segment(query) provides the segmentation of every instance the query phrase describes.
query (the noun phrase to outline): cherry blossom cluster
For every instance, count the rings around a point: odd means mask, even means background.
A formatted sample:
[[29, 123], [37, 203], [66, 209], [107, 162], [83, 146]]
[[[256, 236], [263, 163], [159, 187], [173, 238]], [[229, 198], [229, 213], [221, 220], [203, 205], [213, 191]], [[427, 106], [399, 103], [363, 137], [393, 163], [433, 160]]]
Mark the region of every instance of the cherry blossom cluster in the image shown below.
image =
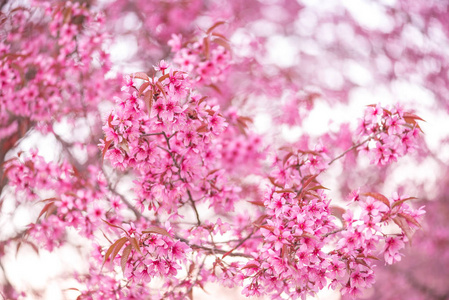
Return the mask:
[[[222, 167], [231, 173], [243, 173], [253, 172], [259, 169], [261, 160], [263, 159], [263, 145], [261, 136], [251, 133], [240, 134], [238, 127], [231, 126], [223, 133], [222, 140], [222, 146], [220, 150]], [[234, 116], [229, 116], [228, 120], [232, 122]], [[242, 117], [238, 117], [237, 122], [241, 123]]]
[[[400, 81], [420, 82], [435, 94], [438, 105], [447, 110], [448, 70], [447, 40], [447, 8], [432, 2], [401, 0], [396, 4], [373, 4], [373, 8], [381, 7], [387, 26], [373, 29], [358, 22], [353, 12], [341, 7], [323, 14], [316, 6], [294, 0], [264, 1], [142, 1], [32, 1], [31, 8], [9, 0], [0, 2], [0, 209], [4, 220], [2, 206], [31, 207], [37, 220], [13, 236], [4, 235], [0, 238], [1, 296], [13, 300], [25, 294], [11, 292], [5, 253], [24, 244], [52, 251], [61, 246], [71, 246], [67, 228], [85, 238], [90, 247], [88, 272], [75, 275], [81, 286], [78, 299], [193, 299], [194, 292], [214, 282], [229, 288], [240, 288], [245, 296], [268, 296], [274, 299], [305, 298], [329, 287], [348, 297], [358, 297], [379, 278], [377, 270], [382, 266], [405, 261], [402, 252], [422, 222], [424, 209], [415, 207], [415, 198], [401, 194], [416, 183], [411, 181], [400, 187], [401, 195], [383, 196], [384, 168], [359, 169], [357, 155], [368, 153], [373, 164], [394, 169], [393, 162], [422, 145], [418, 116], [397, 107], [368, 106], [355, 134], [346, 123], [338, 133], [321, 136], [318, 143], [305, 133], [293, 144], [284, 143], [274, 127], [267, 136], [253, 134], [251, 125], [255, 112], [267, 112], [278, 124], [299, 125], [313, 109], [316, 98], [325, 103], [348, 102], [355, 88], [371, 87], [361, 78], [352, 78], [353, 68], [369, 69], [375, 87], [389, 87]], [[138, 48], [123, 62], [147, 71], [126, 75], [123, 88], [111, 77], [106, 37], [123, 37], [137, 42]], [[54, 138], [62, 150], [58, 159], [46, 160], [35, 150], [19, 152], [24, 137], [36, 131]], [[445, 209], [444, 201], [435, 201], [429, 233], [430, 245], [439, 261], [447, 261], [445, 219], [436, 224], [433, 217]], [[408, 283], [408, 287], [436, 299], [445, 299], [449, 294], [426, 287], [423, 279], [409, 276], [413, 268], [392, 276]], [[294, 66], [280, 67], [285, 60], [275, 59], [266, 64], [272, 45], [295, 44]], [[71, 129], [85, 122], [88, 138], [75, 134], [67, 141], [56, 133], [58, 125], [66, 121]], [[326, 178], [334, 161], [344, 157], [337, 190], [326, 190]], [[360, 189], [351, 193], [348, 206], [337, 206], [335, 200], [348, 194], [355, 182]], [[447, 199], [446, 181], [431, 192], [441, 199]], [[103, 104], [115, 106], [102, 121]], [[441, 43], [432, 42], [434, 36], [441, 37]], [[204, 24], [213, 24], [203, 31]]]
[[[206, 203], [217, 213], [231, 212], [241, 199], [240, 188], [228, 181], [224, 167], [228, 164], [226, 155], [218, 156], [228, 141], [226, 123], [217, 106], [209, 107], [207, 99], [195, 93], [185, 73], [173, 70], [168, 66], [152, 78], [143, 73], [136, 73], [126, 77], [122, 98], [116, 97], [116, 106], [107, 118], [104, 127], [105, 139], [101, 145], [103, 156], [118, 170], [132, 170], [135, 176], [134, 186], [137, 222], [127, 221], [122, 214], [123, 204], [133, 207], [117, 193], [114, 197], [103, 174], [97, 169], [91, 168], [89, 177], [80, 176], [74, 167], [66, 163], [59, 164], [47, 163], [34, 151], [29, 159], [20, 156], [7, 162], [6, 169], [9, 182], [19, 192], [25, 192], [28, 199], [39, 199], [38, 190], [55, 190], [55, 196], [45, 199], [38, 221], [30, 226], [28, 234], [50, 250], [64, 243], [65, 227], [77, 228], [83, 236], [92, 237], [98, 228], [102, 228], [111, 245], [97, 248], [92, 254], [92, 260], [113, 272], [120, 266], [127, 284], [113, 288], [117, 279], [102, 274], [78, 277], [90, 287], [81, 293], [81, 298], [90, 299], [119, 295], [124, 298], [148, 295], [148, 291], [129, 289], [128, 285], [143, 286], [151, 283], [155, 277], [165, 279], [167, 288], [164, 292], [151, 293], [152, 297], [173, 299], [188, 296], [194, 286], [216, 281], [228, 287], [243, 286], [243, 294], [249, 296], [269, 294], [273, 299], [285, 297], [299, 298], [315, 294], [328, 285], [354, 297], [374, 282], [374, 262], [380, 250], [388, 264], [400, 261], [400, 251], [418, 227], [423, 210], [415, 210], [406, 203], [413, 198], [394, 196], [391, 200], [378, 193], [352, 194], [353, 202], [358, 202], [362, 212], [355, 218], [352, 210], [345, 211], [332, 205], [323, 185], [316, 179], [329, 165], [328, 150], [321, 144], [308, 151], [305, 143], [283, 147], [275, 158], [268, 178], [271, 185], [261, 200], [253, 198], [251, 204], [262, 208], [249, 225], [249, 217], [226, 215], [234, 220], [234, 226], [218, 218], [214, 223], [204, 219], [196, 206]], [[160, 219], [146, 213], [157, 215], [167, 214], [174, 221], [180, 219], [183, 206], [189, 206], [196, 216], [196, 225], [180, 222], [162, 224]], [[239, 239], [219, 244], [215, 242], [230, 233]], [[229, 113], [229, 124], [242, 124], [242, 118]], [[389, 233], [386, 225], [395, 225], [396, 233]], [[205, 260], [214, 259], [211, 267], [206, 267]], [[248, 138], [250, 143], [261, 143], [255, 139]], [[230, 257], [238, 257], [241, 261], [233, 261]], [[181, 270], [186, 270], [187, 276], [183, 277]]]
[[[178, 207], [196, 201], [195, 196], [203, 202], [209, 201], [211, 205], [229, 209], [236, 198], [236, 188], [227, 187], [223, 172], [219, 171], [220, 165], [217, 159], [218, 145], [213, 140], [224, 131], [227, 125], [225, 119], [220, 113], [217, 106], [209, 106], [206, 97], [202, 97], [191, 89], [189, 81], [184, 72], [164, 69], [160, 77], [150, 78], [143, 74], [133, 75], [127, 78], [128, 82], [123, 88], [124, 98], [116, 98], [117, 107], [110, 115], [104, 127], [105, 141], [102, 146], [105, 158], [110, 160], [113, 165], [121, 169], [132, 168], [138, 175], [135, 187], [139, 209], [143, 212], [145, 206], [156, 211], [176, 212]], [[144, 82], [137, 88], [134, 82], [138, 80], [137, 75]]]
[[[5, 169], [9, 183], [19, 195], [18, 199], [23, 198], [27, 201], [40, 202], [44, 203], [35, 223], [29, 225], [27, 232], [34, 242], [36, 241], [46, 249], [51, 251], [55, 247], [63, 245], [66, 241], [66, 233], [65, 228], [70, 227], [76, 228], [83, 237], [91, 238], [101, 222], [101, 218], [105, 218], [106, 214], [105, 207], [105, 201], [107, 184], [96, 168], [92, 166], [84, 176], [80, 176], [75, 168], [67, 162], [60, 163], [46, 162], [34, 149], [29, 157], [22, 154], [6, 162]], [[115, 213], [121, 213], [118, 208]], [[50, 195], [44, 191], [51, 191]], [[49, 196], [44, 199], [44, 195]], [[97, 188], [92, 189], [93, 185]]]
[[[144, 230], [137, 229], [133, 223], [116, 227], [123, 231], [120, 238], [115, 241], [108, 249], [103, 259], [104, 263], [108, 263], [108, 258], [113, 258], [123, 247], [123, 251], [120, 258], [120, 263], [124, 275], [131, 284], [145, 284], [151, 281], [152, 278], [157, 277], [163, 278], [176, 276], [178, 272], [187, 261], [187, 255], [191, 250], [187, 244], [181, 241], [173, 239], [174, 233], [167, 221], [164, 228], [162, 228], [150, 225]], [[140, 222], [139, 226], [146, 226]]]
[[282, 114], [274, 120], [282, 124], [286, 124], [290, 126], [301, 125], [303, 120], [307, 115], [309, 111], [313, 109], [314, 102], [320, 95], [319, 90], [311, 88], [307, 88], [298, 92], [287, 95], [286, 99], [282, 106]]
[[204, 35], [204, 37], [199, 37], [197, 41], [193, 42], [189, 41], [183, 43], [181, 35], [173, 35], [169, 43], [172, 49], [175, 54], [173, 60], [182, 70], [188, 72], [192, 78], [198, 81], [198, 83], [206, 86], [215, 84], [219, 81], [223, 81], [231, 63], [231, 49], [228, 41], [225, 36], [216, 32], [216, 28], [225, 22], [216, 22]]
[[381, 165], [386, 165], [396, 161], [399, 158], [414, 150], [417, 145], [417, 140], [420, 132], [420, 128], [416, 120], [422, 120], [421, 118], [411, 113], [405, 112], [401, 107], [397, 106], [389, 110], [378, 105], [369, 106], [366, 110], [364, 118], [360, 120], [358, 131], [364, 141], [363, 150], [371, 155], [371, 163]]
[[[338, 288], [342, 294], [354, 296], [360, 295], [362, 290], [371, 286], [375, 280], [374, 268], [378, 253], [382, 253], [387, 263], [391, 264], [401, 259], [400, 251], [410, 239], [415, 230], [419, 228], [419, 223], [424, 212], [422, 208], [413, 210], [406, 202], [414, 198], [395, 195], [390, 199], [378, 193], [352, 194], [352, 200], [357, 203], [361, 211], [358, 216], [353, 217], [358, 208], [345, 209], [332, 205], [329, 196], [325, 193], [325, 189], [317, 179], [316, 169], [308, 163], [310, 153], [294, 152], [289, 151], [275, 162], [276, 170], [270, 178], [273, 187], [266, 192], [263, 202], [254, 204], [266, 207], [265, 213], [255, 226], [259, 228], [263, 238], [254, 259], [249, 261], [242, 269], [244, 277], [244, 294], [248, 296], [258, 296], [269, 294], [275, 299], [280, 299], [286, 296], [293, 298], [303, 298], [307, 295], [313, 295], [328, 285], [334, 289]], [[394, 230], [390, 233], [392, 224], [396, 224]]]
[[[109, 64], [99, 65], [105, 61], [106, 55], [101, 49], [101, 45], [105, 40], [100, 28], [102, 20], [100, 16], [95, 16], [86, 7], [76, 3], [67, 2], [53, 6], [49, 5], [45, 6], [40, 4], [33, 8], [18, 7], [14, 13], [9, 14], [3, 25], [8, 33], [5, 40], [0, 42], [0, 54], [2, 58], [0, 64], [0, 123], [11, 126], [17, 118], [25, 118], [34, 121], [48, 121], [60, 118], [70, 112], [82, 111], [85, 106], [97, 105], [102, 94], [103, 85], [96, 81], [86, 80], [91, 77], [100, 76], [109, 68]], [[82, 85], [72, 82], [73, 78], [79, 79]], [[49, 35], [38, 34], [43, 31], [49, 32]], [[44, 14], [43, 19], [35, 16], [40, 14]], [[97, 58], [94, 62], [93, 56]]]

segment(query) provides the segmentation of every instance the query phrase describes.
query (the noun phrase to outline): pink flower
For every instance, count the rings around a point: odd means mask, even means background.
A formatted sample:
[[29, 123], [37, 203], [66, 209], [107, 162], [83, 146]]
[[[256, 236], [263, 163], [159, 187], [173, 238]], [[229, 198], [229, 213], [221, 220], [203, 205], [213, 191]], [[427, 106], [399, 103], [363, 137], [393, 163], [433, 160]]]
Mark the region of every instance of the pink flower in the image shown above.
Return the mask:
[[124, 75], [125, 85], [120, 89], [125, 92], [129, 92], [130, 88], [134, 86], [134, 77], [132, 77], [129, 75]]
[[168, 44], [171, 48], [172, 53], [173, 52], [176, 52], [180, 50], [181, 48], [181, 41], [182, 37], [180, 34], [176, 35], [177, 34], [173, 34], [172, 33], [171, 38], [168, 42]]
[[402, 237], [387, 237], [385, 241], [384, 253], [384, 257], [387, 264], [392, 264], [401, 260], [401, 255], [399, 252], [405, 245], [403, 241], [402, 242]]

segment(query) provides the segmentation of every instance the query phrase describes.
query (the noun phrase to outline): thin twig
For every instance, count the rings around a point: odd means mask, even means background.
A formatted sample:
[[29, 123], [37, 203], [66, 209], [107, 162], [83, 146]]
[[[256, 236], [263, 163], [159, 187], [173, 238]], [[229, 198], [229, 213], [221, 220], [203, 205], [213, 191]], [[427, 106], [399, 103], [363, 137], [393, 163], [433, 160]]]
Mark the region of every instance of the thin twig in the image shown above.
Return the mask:
[[139, 211], [121, 194], [112, 186], [109, 179], [104, 170], [102, 170], [105, 177], [107, 179], [108, 187], [112, 193], [118, 196], [119, 196], [122, 201], [128, 208], [132, 210], [135, 215], [137, 219], [143, 218], [146, 219], [146, 217], [144, 217], [140, 211]]
[[165, 133], [163, 132], [158, 132], [156, 133], [152, 133], [142, 134], [140, 135], [144, 137], [145, 136], [163, 135]]
[[[176, 236], [176, 238], [183, 242], [187, 244], [193, 249], [202, 249], [207, 251], [211, 253], [225, 254], [226, 253], [230, 251], [227, 251], [219, 249], [207, 247], [206, 246], [193, 244], [189, 244], [188, 240], [178, 236]], [[235, 252], [236, 253], [232, 253], [228, 254], [228, 256], [239, 257], [244, 257], [253, 259], [254, 257], [251, 255], [243, 253]]]
[[342, 231], [346, 229], [346, 228], [343, 227], [343, 228], [338, 229], [327, 233], [322, 236], [325, 237], [326, 237], [330, 235], [335, 234]]
[[252, 235], [257, 231], [253, 229], [253, 230], [247, 237], [243, 239], [231, 250], [227, 252], [227, 256], [232, 254], [234, 250], [235, 250], [239, 247], [245, 242], [252, 237]]
[[194, 210], [196, 217], [198, 226], [202, 225], [201, 224], [201, 223], [200, 219], [199, 214], [194, 201], [191, 194], [190, 190], [187, 189], [187, 191], [189, 198], [190, 201]]
[[329, 165], [330, 165], [335, 161], [339, 159], [349, 152], [355, 149], [364, 144], [370, 140], [372, 139], [372, 137], [368, 137], [368, 138], [361, 142], [355, 145], [348, 149], [344, 152], [330, 161], [328, 164]]

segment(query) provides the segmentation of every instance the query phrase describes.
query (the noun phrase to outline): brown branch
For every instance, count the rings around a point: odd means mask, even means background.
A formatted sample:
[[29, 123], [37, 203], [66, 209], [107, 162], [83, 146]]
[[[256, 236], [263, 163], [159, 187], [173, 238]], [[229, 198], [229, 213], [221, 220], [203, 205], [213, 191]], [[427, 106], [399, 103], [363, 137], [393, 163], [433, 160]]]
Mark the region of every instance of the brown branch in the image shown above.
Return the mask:
[[[184, 242], [189, 245], [192, 249], [200, 249], [208, 251], [211, 254], [217, 254], [215, 253], [221, 254], [225, 254], [230, 251], [227, 251], [223, 250], [194, 244], [189, 244], [188, 240], [185, 239], [180, 237], [175, 237], [178, 239]], [[228, 254], [228, 256], [239, 257], [251, 258], [251, 259], [255, 258], [253, 256], [248, 254], [236, 252], [234, 253], [235, 252]]]
[[245, 242], [251, 238], [252, 236], [256, 231], [256, 230], [252, 229], [254, 230], [245, 238], [240, 241], [234, 248], [229, 251], [225, 253], [226, 255], [227, 256], [232, 254], [234, 250], [235, 250], [239, 247]]
[[142, 215], [142, 213], [135, 208], [128, 200], [113, 187], [107, 175], [106, 177], [106, 171], [105, 173], [103, 168], [103, 174], [104, 174], [107, 181], [109, 190], [114, 194], [118, 196], [122, 201], [135, 215], [137, 219], [143, 218], [146, 219], [146, 217]]

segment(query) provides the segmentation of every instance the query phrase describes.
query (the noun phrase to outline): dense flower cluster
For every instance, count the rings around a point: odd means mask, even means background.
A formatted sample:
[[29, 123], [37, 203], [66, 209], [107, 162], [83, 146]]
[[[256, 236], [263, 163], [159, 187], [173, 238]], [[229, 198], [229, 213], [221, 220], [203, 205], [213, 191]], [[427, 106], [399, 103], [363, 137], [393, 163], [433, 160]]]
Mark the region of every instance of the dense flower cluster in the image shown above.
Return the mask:
[[[81, 112], [85, 106], [90, 107], [95, 107], [99, 101], [100, 93], [104, 85], [100, 82], [86, 79], [91, 77], [100, 76], [110, 67], [106, 53], [100, 48], [105, 39], [100, 29], [103, 20], [100, 15], [94, 15], [84, 5], [68, 3], [46, 7], [45, 12], [31, 8], [19, 7], [1, 22], [8, 33], [5, 39], [0, 42], [1, 67], [0, 76], [0, 121], [2, 125], [22, 123], [24, 119], [32, 121], [44, 121], [57, 120], [68, 113]], [[48, 23], [34, 16], [45, 13], [44, 20], [51, 19]], [[39, 34], [48, 31], [49, 35]], [[91, 57], [97, 57], [96, 62]], [[72, 82], [75, 77], [78, 82]]]
[[[213, 28], [199, 41], [189, 43], [182, 48], [182, 37], [175, 35], [173, 37], [169, 42], [175, 55], [173, 59], [174, 63], [178, 64], [182, 69], [187, 72], [199, 82], [204, 85], [214, 84], [218, 81], [223, 81], [230, 64], [231, 55], [229, 42], [227, 40], [224, 36], [213, 31]], [[214, 26], [218, 26], [222, 23], [218, 23]]]
[[358, 131], [363, 138], [369, 137], [369, 143], [365, 144], [363, 150], [370, 153], [371, 157], [371, 162], [374, 164], [385, 165], [396, 161], [399, 157], [403, 156], [412, 151], [416, 148], [416, 140], [419, 135], [420, 128], [416, 121], [422, 119], [415, 115], [410, 113], [404, 112], [402, 108], [398, 107], [393, 108], [391, 111], [383, 108], [379, 105], [373, 105], [366, 109], [364, 118], [360, 122]]
[[[359, 295], [361, 290], [372, 286], [375, 279], [373, 269], [377, 254], [382, 246], [386, 262], [390, 264], [400, 260], [399, 252], [415, 230], [419, 227], [419, 222], [424, 210], [413, 210], [406, 202], [412, 198], [395, 196], [389, 199], [379, 193], [367, 193], [361, 196], [356, 192], [351, 195], [361, 207], [361, 214], [354, 216], [356, 207], [346, 210], [333, 206], [324, 188], [316, 179], [320, 172], [326, 169], [323, 159], [324, 149], [314, 152], [287, 152], [284, 157], [276, 160], [275, 169], [270, 179], [274, 187], [267, 191], [263, 203], [266, 210], [262, 220], [267, 220], [256, 225], [260, 230], [263, 237], [260, 249], [254, 259], [243, 268], [247, 284], [243, 292], [248, 296], [270, 294], [277, 299], [286, 295], [297, 298], [315, 294], [329, 284], [333, 289], [339, 288], [342, 294]], [[395, 233], [388, 233], [388, 225], [394, 223], [398, 226]]]
[[[138, 89], [132, 84], [136, 79], [135, 75], [128, 77], [128, 85], [123, 88], [127, 91], [124, 98], [116, 98], [117, 108], [111, 113], [105, 126], [105, 141], [103, 147], [105, 158], [110, 160], [114, 166], [123, 169], [130, 167], [139, 174], [135, 190], [141, 212], [147, 206], [156, 212], [162, 209], [169, 213], [175, 212], [179, 206], [189, 202], [194, 202], [194, 197], [198, 194], [202, 202], [209, 200], [212, 206], [224, 202], [232, 208], [233, 190], [223, 186], [225, 180], [217, 169], [221, 167], [216, 160], [217, 145], [213, 140], [227, 128], [225, 119], [218, 110], [218, 106], [209, 106], [206, 98], [196, 94], [190, 87], [189, 81], [184, 73], [180, 71], [167, 70], [161, 77], [151, 79], [142, 74], [137, 74], [144, 81]], [[218, 191], [226, 191], [223, 195], [219, 195]], [[221, 197], [229, 198], [223, 201]]]

